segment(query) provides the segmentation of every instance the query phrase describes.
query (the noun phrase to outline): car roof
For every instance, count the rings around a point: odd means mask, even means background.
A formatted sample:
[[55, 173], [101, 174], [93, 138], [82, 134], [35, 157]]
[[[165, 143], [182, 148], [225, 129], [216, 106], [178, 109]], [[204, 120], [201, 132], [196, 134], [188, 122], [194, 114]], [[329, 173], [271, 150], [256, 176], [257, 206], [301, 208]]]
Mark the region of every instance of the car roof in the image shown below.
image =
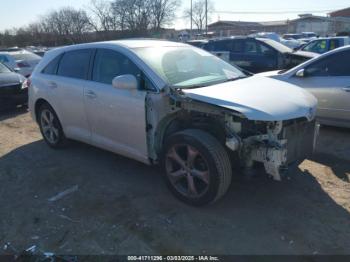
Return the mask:
[[[138, 48], [157, 47], [183, 47], [188, 46], [187, 44], [169, 41], [164, 40], [142, 39], [128, 39], [124, 40], [107, 41], [101, 42], [95, 42], [83, 44], [72, 45], [59, 48], [60, 50], [69, 50], [85, 48], [96, 48], [100, 47], [101, 48], [106, 46], [107, 45], [111, 46], [112, 45], [120, 46], [125, 48], [132, 49]], [[58, 48], [57, 48], [53, 50], [57, 50]]]
[[335, 39], [345, 39], [350, 38], [349, 36], [336, 36], [334, 37], [321, 37], [311, 40], [314, 41], [320, 40]]

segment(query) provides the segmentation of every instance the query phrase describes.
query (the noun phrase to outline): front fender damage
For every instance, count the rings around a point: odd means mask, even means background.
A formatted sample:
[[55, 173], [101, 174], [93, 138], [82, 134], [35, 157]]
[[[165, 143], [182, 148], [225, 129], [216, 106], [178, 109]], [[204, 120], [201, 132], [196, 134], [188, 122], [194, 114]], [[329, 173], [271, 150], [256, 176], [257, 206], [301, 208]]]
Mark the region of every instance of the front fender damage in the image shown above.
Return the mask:
[[[199, 118], [201, 123], [217, 123], [218, 126], [210, 126], [208, 132], [220, 128], [224, 136], [217, 137], [217, 139], [225, 145], [227, 149], [238, 154], [241, 164], [248, 168], [252, 167], [256, 163], [262, 163], [267, 174], [271, 175], [274, 180], [281, 181], [281, 171], [284, 170], [293, 162], [306, 159], [313, 151], [317, 135], [317, 129], [314, 121], [303, 118], [281, 121], [256, 121], [247, 119], [242, 113], [191, 99], [182, 93], [180, 89], [173, 92], [164, 92], [161, 96], [157, 95], [148, 95], [147, 100], [147, 120], [149, 128], [148, 131], [148, 141], [150, 156], [153, 162], [158, 162], [158, 157], [161, 150], [162, 144], [169, 130], [168, 126], [175, 120], [182, 124], [177, 126], [180, 128], [197, 128], [194, 124]], [[210, 132], [214, 135], [221, 132]], [[174, 131], [180, 131], [175, 128]]]

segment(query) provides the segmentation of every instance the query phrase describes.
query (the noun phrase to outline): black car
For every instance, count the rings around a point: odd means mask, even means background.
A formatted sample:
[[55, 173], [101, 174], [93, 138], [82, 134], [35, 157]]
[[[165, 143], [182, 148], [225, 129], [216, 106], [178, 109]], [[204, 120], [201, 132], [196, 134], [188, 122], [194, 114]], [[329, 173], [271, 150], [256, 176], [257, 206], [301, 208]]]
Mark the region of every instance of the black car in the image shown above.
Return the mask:
[[0, 63], [0, 109], [2, 109], [14, 106], [27, 104], [28, 98], [28, 83], [26, 78], [19, 74], [18, 74], [7, 67], [4, 64]]
[[220, 56], [220, 52], [229, 52], [229, 62], [230, 62], [248, 71], [255, 73], [284, 69], [288, 69], [293, 67], [310, 59], [309, 57], [298, 54], [293, 54], [293, 50], [282, 44], [270, 39], [245, 37], [231, 37], [231, 38], [211, 40], [203, 46], [204, 49]]

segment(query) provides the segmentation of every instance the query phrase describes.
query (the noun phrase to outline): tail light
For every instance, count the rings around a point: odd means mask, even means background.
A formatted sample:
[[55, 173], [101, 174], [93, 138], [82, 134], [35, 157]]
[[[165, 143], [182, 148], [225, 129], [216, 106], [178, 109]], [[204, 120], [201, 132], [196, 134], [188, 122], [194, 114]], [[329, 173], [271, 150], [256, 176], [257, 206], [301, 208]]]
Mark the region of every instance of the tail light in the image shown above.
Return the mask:
[[17, 67], [21, 68], [30, 67], [30, 65], [28, 63], [24, 62], [18, 62], [17, 65]]

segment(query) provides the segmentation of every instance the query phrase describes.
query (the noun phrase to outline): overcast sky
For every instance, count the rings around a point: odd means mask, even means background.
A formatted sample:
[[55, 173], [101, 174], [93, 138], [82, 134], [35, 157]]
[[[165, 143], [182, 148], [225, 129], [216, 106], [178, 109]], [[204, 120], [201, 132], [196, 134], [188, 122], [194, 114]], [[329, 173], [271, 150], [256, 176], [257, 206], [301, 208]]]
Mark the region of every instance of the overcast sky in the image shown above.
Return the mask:
[[[292, 19], [297, 17], [299, 13], [311, 13], [319, 15], [324, 15], [331, 10], [342, 9], [350, 6], [350, 0], [291, 0], [293, 1], [280, 0], [211, 0], [216, 11], [212, 16], [212, 22], [219, 20], [263, 21], [268, 21]], [[34, 21], [42, 15], [51, 10], [64, 6], [72, 6], [78, 8], [83, 8], [88, 6], [90, 0], [1, 0], [0, 13], [0, 30], [22, 26]], [[190, 0], [182, 0], [182, 5], [178, 12], [178, 17], [175, 21], [173, 27], [180, 29], [185, 27], [189, 27], [189, 22], [183, 18], [183, 10], [190, 6]]]

